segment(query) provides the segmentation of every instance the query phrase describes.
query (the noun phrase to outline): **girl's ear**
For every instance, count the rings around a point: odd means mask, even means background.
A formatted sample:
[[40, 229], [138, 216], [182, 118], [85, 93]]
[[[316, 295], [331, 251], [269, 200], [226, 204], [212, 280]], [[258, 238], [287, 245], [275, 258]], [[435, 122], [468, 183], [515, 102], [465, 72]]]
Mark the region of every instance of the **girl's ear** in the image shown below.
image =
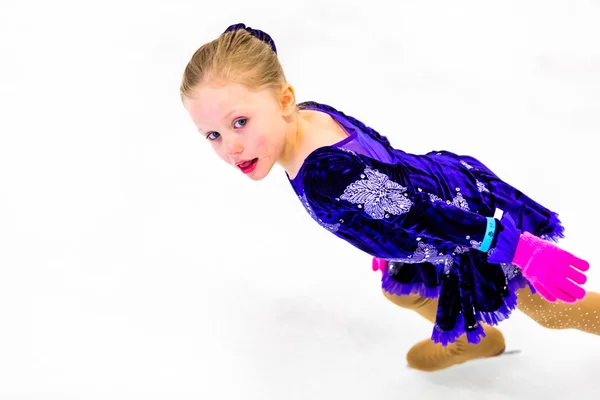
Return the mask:
[[296, 106], [295, 92], [292, 86], [286, 83], [282, 87], [280, 93], [280, 104], [282, 112], [286, 116], [291, 114], [295, 112]]

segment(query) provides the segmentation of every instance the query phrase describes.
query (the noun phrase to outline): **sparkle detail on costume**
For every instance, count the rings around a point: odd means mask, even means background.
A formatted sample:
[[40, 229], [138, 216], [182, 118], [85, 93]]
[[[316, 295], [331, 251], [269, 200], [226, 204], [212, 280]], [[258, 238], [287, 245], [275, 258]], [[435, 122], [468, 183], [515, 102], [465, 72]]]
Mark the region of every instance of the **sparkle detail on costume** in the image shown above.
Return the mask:
[[[459, 190], [461, 189], [457, 188], [457, 193], [455, 197], [451, 200], [446, 200], [446, 203], [466, 210], [469, 210], [469, 206], [467, 202], [462, 195]], [[430, 199], [432, 202], [439, 201], [444, 201], [440, 197], [434, 194], [430, 193], [429, 194]]]
[[473, 248], [478, 248], [482, 245], [482, 241], [479, 241], [471, 240], [470, 243]]
[[476, 184], [479, 191], [480, 192], [489, 192], [489, 191], [481, 181], [476, 180]]
[[409, 263], [417, 263], [428, 262], [434, 264], [444, 264], [449, 267], [453, 264], [453, 258], [449, 255], [445, 255], [437, 250], [435, 246], [418, 241], [417, 248], [413, 254], [405, 258], [391, 258], [390, 261]]
[[431, 202], [439, 201], [443, 201], [440, 197], [434, 194], [430, 193], [428, 194]]
[[375, 219], [381, 219], [386, 217], [386, 213], [396, 215], [400, 215], [409, 211], [412, 204], [411, 200], [406, 197], [406, 188], [399, 184], [390, 180], [388, 176], [368, 167], [364, 171], [364, 175], [361, 175], [361, 179], [347, 186], [343, 193], [339, 198], [364, 207], [364, 211], [370, 216]]

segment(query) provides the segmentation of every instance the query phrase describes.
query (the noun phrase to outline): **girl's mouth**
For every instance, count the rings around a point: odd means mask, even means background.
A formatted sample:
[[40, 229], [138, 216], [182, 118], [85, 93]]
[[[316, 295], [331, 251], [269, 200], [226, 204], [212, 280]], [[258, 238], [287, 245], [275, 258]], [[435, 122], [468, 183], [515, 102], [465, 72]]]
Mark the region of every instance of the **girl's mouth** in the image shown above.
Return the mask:
[[241, 171], [246, 174], [251, 173], [256, 167], [258, 160], [258, 158], [254, 158], [253, 160], [247, 161], [237, 164], [238, 168], [240, 168]]

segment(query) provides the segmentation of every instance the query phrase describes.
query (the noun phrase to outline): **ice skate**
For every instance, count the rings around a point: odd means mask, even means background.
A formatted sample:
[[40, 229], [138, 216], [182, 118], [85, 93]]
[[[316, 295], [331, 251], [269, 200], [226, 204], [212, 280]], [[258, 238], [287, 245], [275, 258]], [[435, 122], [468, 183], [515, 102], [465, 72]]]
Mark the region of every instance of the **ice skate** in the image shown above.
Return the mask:
[[407, 360], [409, 368], [430, 372], [445, 369], [455, 365], [461, 364], [471, 360], [499, 356], [505, 352], [505, 341], [501, 332], [497, 329], [485, 324], [484, 329], [486, 335], [479, 344], [469, 344], [465, 335], [461, 336], [455, 343], [450, 343], [445, 347], [441, 344], [435, 343], [430, 339], [423, 340], [412, 347], [407, 354]]

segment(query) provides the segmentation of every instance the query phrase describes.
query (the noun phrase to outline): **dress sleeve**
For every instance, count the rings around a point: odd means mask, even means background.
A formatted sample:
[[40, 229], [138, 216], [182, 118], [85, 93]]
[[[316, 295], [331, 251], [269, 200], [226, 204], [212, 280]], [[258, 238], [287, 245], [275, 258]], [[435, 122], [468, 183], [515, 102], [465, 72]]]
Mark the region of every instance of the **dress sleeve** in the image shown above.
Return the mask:
[[490, 262], [499, 263], [508, 263], [512, 260], [520, 234], [508, 213], [501, 221], [440, 201], [432, 201], [429, 194], [411, 185], [410, 166], [385, 164], [343, 149], [330, 149], [313, 153], [305, 162], [303, 181], [306, 189], [307, 196], [313, 207], [322, 210], [340, 211], [353, 214], [362, 213], [367, 218], [381, 220], [387, 228], [402, 231], [411, 237], [419, 237], [425, 239], [439, 249], [447, 249], [459, 247], [467, 247], [488, 253]]

